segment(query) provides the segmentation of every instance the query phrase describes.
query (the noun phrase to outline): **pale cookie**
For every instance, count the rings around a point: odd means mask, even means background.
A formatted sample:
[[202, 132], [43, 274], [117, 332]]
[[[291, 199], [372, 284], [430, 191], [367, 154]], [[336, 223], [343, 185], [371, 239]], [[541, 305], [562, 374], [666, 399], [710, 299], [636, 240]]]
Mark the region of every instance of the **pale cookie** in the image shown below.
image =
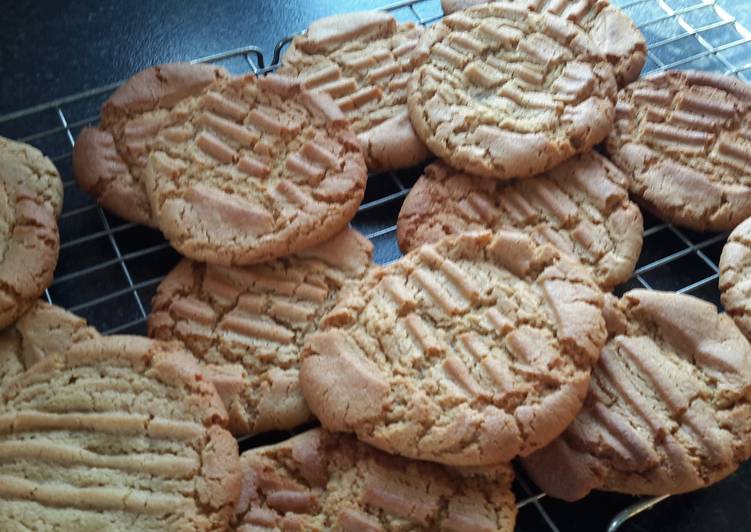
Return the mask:
[[[97, 331], [93, 327], [88, 327], [85, 320], [61, 308], [38, 300], [15, 324], [0, 332], [0, 394], [4, 386], [34, 364], [46, 356], [65, 352], [79, 342], [98, 337]], [[4, 400], [0, 397], [0, 405]]]
[[697, 230], [721, 231], [731, 229], [751, 215], [751, 87], [734, 77], [695, 71], [668, 71], [640, 79], [619, 92], [615, 127], [608, 138], [607, 149], [613, 161], [629, 175], [631, 192], [651, 210], [666, 221]]
[[27, 310], [52, 282], [54, 270], [58, 260], [59, 244], [57, 217], [62, 201], [62, 186], [59, 176], [51, 162], [31, 147], [2, 139], [0, 143], [0, 329], [8, 326]]
[[428, 148], [453, 167], [477, 175], [499, 179], [531, 176], [546, 171], [576, 154], [588, 151], [607, 136], [613, 122], [616, 85], [612, 69], [589, 34], [573, 23], [552, 14], [530, 12], [522, 5], [501, 2], [479, 6], [448, 16], [425, 32], [419, 45], [423, 61], [411, 77], [408, 86], [408, 108], [413, 126]]
[[549, 495], [567, 500], [579, 499], [594, 489], [649, 495], [680, 493], [704, 487], [730, 475], [751, 453], [751, 347], [729, 316], [718, 314], [715, 306], [692, 296], [633, 289], [618, 300], [611, 295], [605, 313], [610, 337], [593, 372], [585, 407], [563, 434], [547, 447], [524, 459], [523, 465], [535, 483]]
[[300, 376], [302, 391], [312, 411], [329, 430], [355, 432], [360, 439], [390, 453], [454, 465], [493, 464], [532, 452], [555, 438], [576, 415], [586, 394], [591, 369], [607, 336], [601, 310], [604, 297], [585, 269], [549, 245], [539, 246], [520, 232], [482, 232], [448, 237], [433, 245], [425, 245], [388, 266], [374, 269], [356, 286], [347, 292], [321, 323], [321, 332], [311, 335], [305, 345]]
[[66, 353], [46, 357], [12, 382], [3, 393], [5, 404], [0, 411], [0, 473], [0, 520], [6, 530], [227, 530], [240, 490], [238, 445], [230, 433], [214, 423], [225, 423], [228, 417], [214, 386], [204, 381], [198, 367], [190, 363], [192, 356], [171, 346], [136, 336], [112, 336], [77, 343]]
[[61, 214], [63, 202], [63, 185], [58, 170], [49, 158], [35, 147], [0, 136], [0, 176], [7, 186], [17, 188], [24, 187], [31, 193], [39, 197], [39, 203], [51, 208], [56, 218]]
[[747, 219], [732, 231], [722, 251], [719, 263], [720, 272], [719, 281], [719, 287], [721, 294], [721, 301], [727, 314], [731, 316], [747, 338], [751, 338], [751, 219]]
[[[512, 4], [525, 6], [532, 11], [553, 13], [573, 22], [589, 33], [599, 50], [613, 66], [615, 75], [619, 85], [624, 86], [638, 77], [646, 61], [647, 45], [643, 36], [632, 20], [618, 8], [606, 0], [500, 0]], [[477, 5], [488, 3], [488, 0], [441, 0], [442, 9], [446, 15]]]
[[93, 195], [104, 207], [128, 221], [156, 226], [144, 188], [144, 170], [152, 138], [159, 130], [171, 108], [184, 98], [199, 93], [208, 85], [218, 79], [226, 79], [229, 75], [224, 69], [208, 64], [175, 63], [154, 66], [137, 73], [113, 93], [101, 108], [101, 123], [96, 127], [85, 127], [76, 140], [73, 155], [74, 173], [81, 188]]
[[571, 159], [545, 174], [517, 181], [503, 182], [476, 177], [453, 170], [440, 161], [429, 165], [406, 197], [397, 220], [397, 237], [400, 247], [405, 253], [425, 243], [433, 243], [448, 235], [475, 230], [515, 228], [528, 234], [539, 243], [550, 243], [578, 259], [591, 270], [593, 277], [603, 289], [609, 290], [628, 279], [633, 271], [642, 246], [643, 222], [639, 208], [628, 199], [627, 178], [609, 161], [594, 151]]
[[301, 76], [303, 88], [329, 93], [350, 122], [363, 148], [368, 168], [372, 170], [397, 169], [416, 165], [430, 156], [426, 147], [417, 136], [409, 120], [407, 109], [407, 82], [411, 71], [412, 56], [423, 28], [411, 22], [400, 24], [388, 12], [370, 11], [330, 16], [316, 21], [310, 25], [305, 34], [295, 37], [282, 59], [282, 65], [277, 73], [294, 77]]
[[299, 388], [300, 350], [307, 335], [316, 330], [320, 318], [333, 307], [338, 293], [347, 284], [362, 277], [370, 264], [373, 245], [353, 229], [346, 229], [331, 240], [292, 256], [252, 267], [231, 268], [201, 264], [185, 259], [162, 282], [152, 303], [152, 312], [148, 323], [150, 336], [162, 340], [179, 340], [207, 366], [207, 378], [213, 380], [228, 410], [230, 431], [239, 436], [274, 430], [290, 429], [310, 420], [311, 414]]
[[279, 444], [246, 451], [241, 457], [243, 480], [242, 492], [237, 508], [236, 531], [243, 532], [262, 530], [301, 530], [312, 531], [335, 530], [347, 532], [384, 532], [388, 530], [475, 532], [513, 532], [516, 515], [514, 496], [510, 489], [514, 470], [507, 464], [478, 468], [452, 468], [388, 455], [356, 440], [353, 436], [331, 433], [321, 429], [313, 429]]
[[297, 80], [274, 75], [258, 78], [248, 75], [213, 84], [200, 96], [186, 99], [177, 105], [165, 120], [163, 128], [156, 136], [145, 174], [146, 190], [159, 227], [173, 246], [184, 255], [195, 260], [222, 265], [245, 265], [263, 262], [294, 253], [329, 239], [341, 231], [355, 214], [364, 194], [367, 171], [358, 141], [340, 110], [327, 94], [304, 91]]

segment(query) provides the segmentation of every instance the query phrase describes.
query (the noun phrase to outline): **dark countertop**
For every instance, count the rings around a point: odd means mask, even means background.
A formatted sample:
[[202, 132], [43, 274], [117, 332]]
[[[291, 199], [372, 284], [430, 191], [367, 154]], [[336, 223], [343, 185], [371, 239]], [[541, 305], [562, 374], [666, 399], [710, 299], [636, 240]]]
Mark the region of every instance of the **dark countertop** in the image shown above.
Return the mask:
[[[339, 2], [319, 0], [257, 1], [219, 0], [215, 2], [82, 0], [78, 1], [25, 0], [5, 3], [0, 21], [0, 115], [122, 80], [144, 67], [161, 62], [188, 60], [252, 44], [259, 46], [269, 62], [276, 42], [282, 37], [304, 29], [313, 19], [333, 13], [380, 7], [393, 0], [348, 0]], [[87, 209], [90, 199], [72, 185], [70, 176], [69, 145], [64, 133], [58, 139], [36, 143], [54, 156], [67, 182], [65, 210], [72, 214], [60, 224], [64, 242], [110, 228], [126, 228], [116, 234], [92, 238], [63, 250], [56, 275], [59, 281], [50, 291], [55, 301], [73, 308], [98, 326], [103, 310], [127, 325], [133, 303], [125, 281], [114, 285], [109, 275], [122, 275], [117, 265], [124, 261], [113, 257], [109, 239], [126, 258], [131, 286], [135, 282], [142, 300], [147, 302], [155, 286], [150, 280], [158, 270], [162, 276], [178, 260], [175, 253], [163, 247], [159, 233], [139, 227], [128, 227], [116, 219]], [[738, 473], [712, 487], [686, 495], [673, 497], [627, 523], [621, 531], [718, 531], [751, 529], [751, 466], [745, 464]], [[598, 492], [572, 505], [544, 498], [540, 503], [545, 515], [533, 503], [520, 510], [517, 530], [525, 532], [559, 530], [564, 532], [603, 531], [611, 517], [637, 499]], [[647, 217], [647, 228], [657, 229], [646, 238], [641, 265], [680, 249], [684, 244], [673, 230], [659, 229], [658, 222]], [[692, 9], [707, 0], [663, 0], [675, 10], [688, 10], [685, 17], [694, 27], [714, 22], [706, 8]], [[399, 202], [380, 208], [380, 215], [360, 215], [354, 224], [363, 231], [383, 229], [383, 223], [393, 223]], [[667, 43], [654, 55], [665, 64], [696, 51], [692, 36]], [[676, 34], [675, 21], [665, 20], [643, 30], [649, 41], [666, 43]], [[716, 2], [751, 29], [751, 10], [747, 0], [720, 0]], [[632, 7], [626, 11], [640, 23], [661, 16], [655, 2], [651, 1]], [[723, 57], [735, 65], [751, 64], [751, 41], [723, 53]], [[398, 192], [389, 182], [372, 180], [366, 200]], [[438, 0], [429, 0], [419, 5], [418, 14], [428, 20], [441, 14]], [[731, 27], [724, 26], [702, 33], [712, 45], [723, 44]], [[714, 58], [703, 58], [684, 67], [724, 69]], [[717, 299], [715, 283], [690, 292], [713, 301]], [[676, 262], [662, 273], [664, 279], [682, 279], [684, 272]], [[117, 288], [123, 295], [94, 304], [85, 303]], [[383, 254], [396, 253], [392, 235], [384, 234]], [[71, 110], [80, 120], [94, 113], [97, 105]], [[714, 261], [723, 242], [719, 241], [703, 249]], [[54, 126], [54, 120], [49, 125], [21, 126], [22, 134]], [[397, 12], [400, 18], [415, 20], [415, 13], [408, 9]], [[66, 279], [83, 268], [93, 269], [86, 277]], [[701, 241], [706, 235], [690, 235], [691, 242]], [[123, 331], [143, 332], [142, 324]], [[614, 0], [619, 5], [633, 4], [633, 0]], [[147, 245], [159, 251], [140, 254]], [[98, 263], [112, 263], [107, 268], [95, 269]], [[15, 127], [0, 130], [12, 136]], [[526, 495], [517, 485], [519, 498]], [[546, 517], [558, 526], [552, 529]]]

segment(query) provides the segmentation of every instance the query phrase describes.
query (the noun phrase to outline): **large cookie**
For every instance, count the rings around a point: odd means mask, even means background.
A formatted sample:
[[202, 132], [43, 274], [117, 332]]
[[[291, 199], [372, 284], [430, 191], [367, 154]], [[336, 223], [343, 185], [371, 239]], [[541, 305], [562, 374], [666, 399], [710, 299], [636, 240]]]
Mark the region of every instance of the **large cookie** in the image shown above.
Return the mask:
[[[588, 32], [600, 51], [613, 66], [615, 75], [619, 85], [624, 86], [638, 77], [646, 61], [647, 44], [643, 36], [632, 20], [619, 9], [606, 0], [584, 0], [572, 1], [550, 0], [500, 0], [513, 4], [525, 6], [532, 11], [553, 13], [574, 22]], [[488, 0], [441, 0], [442, 9], [446, 15], [477, 5], [488, 3]]]
[[243, 265], [263, 262], [291, 254], [329, 239], [342, 230], [354, 215], [363, 197], [367, 172], [359, 144], [346, 119], [328, 94], [303, 91], [298, 81], [274, 75], [258, 78], [248, 75], [214, 83], [200, 96], [183, 100], [165, 118], [162, 128], [155, 136], [145, 175], [146, 192], [159, 227], [177, 250], [191, 259], [222, 265]]
[[[88, 327], [85, 320], [61, 308], [38, 300], [16, 323], [0, 332], [0, 390], [12, 380], [34, 364], [46, 356], [65, 352], [76, 344], [99, 336], [94, 328]], [[0, 403], [4, 400], [0, 397]]]
[[732, 473], [751, 453], [751, 346], [728, 316], [718, 313], [715, 306], [694, 297], [672, 293], [635, 290], [625, 294], [621, 300], [612, 299], [605, 308], [610, 336], [594, 371], [585, 407], [563, 434], [547, 447], [524, 459], [523, 464], [535, 483], [549, 495], [568, 500], [580, 499], [592, 489], [655, 495], [686, 492], [706, 486]]
[[390, 453], [454, 465], [492, 464], [526, 455], [555, 438], [576, 415], [586, 394], [591, 369], [605, 340], [605, 327], [601, 312], [604, 297], [585, 269], [549, 245], [539, 246], [520, 232], [482, 232], [448, 237], [433, 245], [425, 245], [390, 265], [372, 270], [357, 286], [347, 292], [321, 323], [321, 331], [307, 338], [300, 376], [302, 391], [314, 415], [330, 430], [355, 432], [360, 439]]
[[616, 92], [613, 70], [589, 34], [573, 23], [552, 14], [531, 12], [522, 5], [503, 2], [478, 6], [448, 16], [425, 32], [420, 43], [423, 62], [411, 77], [408, 87], [408, 108], [413, 126], [428, 148], [453, 167], [477, 175], [499, 179], [530, 176], [547, 170], [576, 154], [585, 152], [605, 138], [612, 125]]
[[350, 122], [363, 148], [369, 170], [397, 169], [415, 165], [428, 157], [430, 153], [411, 127], [406, 106], [408, 77], [412, 71], [411, 64], [413, 52], [423, 28], [410, 22], [398, 24], [392, 15], [385, 12], [372, 11], [336, 15], [318, 20], [311, 24], [305, 34], [295, 37], [282, 59], [282, 65], [277, 73], [293, 77], [301, 75], [303, 88], [327, 92], [332, 96]]
[[8, 326], [27, 310], [51, 283], [59, 252], [59, 239], [57, 219], [62, 203], [62, 186], [60, 178], [51, 162], [36, 149], [16, 142], [0, 138], [0, 329]]
[[190, 365], [191, 356], [170, 346], [139, 337], [115, 336], [77, 343], [67, 353], [49, 356], [10, 383], [3, 395], [4, 406], [0, 410], [0, 495], [0, 521], [12, 530], [128, 530], [226, 530], [240, 492], [238, 445], [230, 433], [214, 424], [226, 422], [227, 414], [213, 385], [205, 382], [196, 365]]
[[242, 454], [243, 489], [237, 508], [236, 529], [240, 532], [271, 529], [278, 530], [339, 530], [349, 532], [374, 532], [390, 530], [477, 532], [513, 531], [516, 514], [513, 494], [509, 491], [514, 472], [508, 464], [479, 468], [452, 468], [388, 455], [356, 440], [352, 435], [334, 434], [321, 429], [314, 429], [276, 445], [249, 450]]
[[433, 243], [448, 235], [487, 228], [495, 230], [513, 227], [529, 234], [539, 243], [548, 242], [575, 257], [592, 270], [592, 275], [601, 287], [608, 290], [628, 279], [633, 271], [642, 246], [643, 222], [639, 208], [628, 199], [627, 178], [609, 161], [594, 151], [571, 159], [545, 174], [521, 180], [503, 182], [476, 177], [453, 170], [441, 162], [431, 163], [413, 187], [402, 205], [397, 224], [397, 238], [402, 251], [407, 252], [425, 243]]
[[638, 80], [619, 92], [615, 127], [608, 138], [607, 149], [613, 161], [630, 176], [630, 188], [633, 194], [666, 221], [697, 230], [730, 230], [751, 214], [751, 87], [734, 77], [701, 72], [667, 71]]
[[727, 314], [731, 316], [747, 338], [751, 338], [751, 219], [747, 219], [732, 231], [722, 251], [719, 264], [720, 271], [719, 282], [722, 303]]
[[93, 195], [104, 207], [125, 219], [133, 222], [157, 226], [144, 190], [144, 171], [152, 137], [161, 127], [171, 108], [184, 98], [200, 93], [205, 87], [216, 80], [228, 77], [228, 73], [223, 69], [207, 64], [174, 63], [151, 67], [136, 74], [119, 88], [106, 100], [101, 109], [101, 121], [98, 127], [85, 127], [77, 138], [73, 153], [74, 173], [81, 188]]
[[299, 387], [300, 350], [307, 335], [316, 330], [319, 319], [333, 307], [337, 294], [346, 284], [363, 276], [371, 261], [372, 244], [355, 230], [346, 229], [333, 239], [295, 255], [260, 265], [241, 268], [230, 268], [201, 264], [185, 259], [162, 282], [152, 303], [152, 312], [148, 323], [150, 336], [163, 340], [180, 340], [191, 352], [208, 365], [206, 371], [217, 386], [229, 413], [229, 429], [238, 435], [293, 428], [310, 419], [311, 415]]

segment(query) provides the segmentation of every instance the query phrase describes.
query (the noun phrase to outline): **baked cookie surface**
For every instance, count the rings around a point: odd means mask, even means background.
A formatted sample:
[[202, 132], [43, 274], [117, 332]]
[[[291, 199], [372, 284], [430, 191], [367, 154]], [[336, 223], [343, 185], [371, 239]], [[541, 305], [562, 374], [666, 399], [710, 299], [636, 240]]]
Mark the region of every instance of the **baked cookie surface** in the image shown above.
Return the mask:
[[747, 219], [735, 228], [731, 233], [722, 251], [719, 264], [720, 272], [719, 285], [722, 304], [727, 314], [731, 316], [747, 338], [751, 338], [751, 219]]
[[[46, 356], [65, 352], [79, 342], [98, 337], [98, 332], [87, 325], [85, 320], [59, 307], [37, 300], [27, 312], [12, 325], [0, 332], [0, 391], [4, 388], [9, 382]], [[0, 394], [0, 404], [4, 400]]]
[[372, 11], [336, 15], [318, 20], [311, 24], [304, 35], [296, 36], [282, 58], [282, 64], [276, 73], [292, 77], [301, 76], [303, 88], [329, 93], [350, 122], [363, 148], [369, 170], [385, 170], [410, 167], [428, 158], [429, 152], [412, 128], [407, 111], [407, 81], [412, 70], [411, 65], [412, 56], [423, 28], [412, 23], [398, 24], [392, 15], [384, 12]]
[[[550, 12], [575, 23], [587, 31], [602, 53], [613, 66], [615, 75], [619, 85], [624, 86], [638, 77], [646, 61], [647, 44], [643, 36], [632, 20], [618, 8], [607, 1], [596, 0], [563, 1], [557, 0], [499, 0], [503, 2], [525, 6], [533, 12]], [[474, 6], [488, 3], [488, 0], [441, 0], [442, 9], [446, 15]]]
[[240, 532], [262, 529], [327, 530], [341, 530], [350, 532], [400, 530], [448, 530], [460, 532], [511, 532], [514, 528], [516, 509], [510, 486], [513, 479], [513, 469], [507, 464], [481, 468], [451, 468], [389, 455], [358, 441], [351, 435], [336, 434], [320, 429], [314, 429], [279, 444], [247, 451], [242, 455], [243, 489], [237, 508], [236, 530]]
[[397, 238], [401, 249], [405, 253], [425, 243], [433, 243], [448, 235], [483, 229], [515, 228], [530, 235], [538, 243], [550, 243], [579, 260], [590, 269], [594, 278], [603, 289], [608, 290], [627, 280], [632, 274], [641, 250], [643, 237], [643, 220], [638, 207], [628, 197], [628, 180], [622, 172], [606, 159], [594, 151], [570, 159], [547, 173], [521, 180], [503, 182], [476, 177], [454, 170], [439, 161], [429, 165], [410, 191], [401, 207], [397, 223]]
[[356, 432], [358, 438], [392, 454], [453, 465], [493, 464], [532, 452], [556, 437], [575, 416], [586, 393], [591, 368], [606, 338], [601, 309], [604, 297], [586, 271], [551, 246], [538, 246], [522, 233], [485, 231], [448, 237], [433, 245], [425, 245], [388, 266], [372, 269], [360, 283], [341, 296], [335, 308], [321, 320], [321, 330], [307, 338], [300, 377], [302, 391], [312, 411], [327, 430]]
[[589, 34], [573, 23], [552, 14], [531, 12], [523, 5], [502, 2], [478, 6], [446, 17], [425, 32], [419, 45], [421, 63], [410, 78], [408, 89], [408, 109], [415, 130], [431, 151], [453, 167], [480, 176], [499, 179], [526, 177], [546, 171], [576, 154], [586, 152], [606, 137], [612, 125], [617, 87], [612, 69]]
[[0, 329], [8, 326], [27, 310], [52, 282], [54, 270], [58, 260], [59, 242], [57, 219], [62, 203], [62, 183], [54, 165], [35, 148], [0, 137]]
[[201, 264], [185, 259], [162, 282], [152, 303], [152, 313], [149, 318], [149, 335], [160, 340], [179, 340], [207, 366], [205, 372], [217, 387], [229, 412], [229, 429], [237, 435], [253, 434], [272, 430], [292, 429], [312, 417], [299, 388], [300, 351], [306, 337], [317, 328], [318, 321], [334, 304], [338, 293], [346, 285], [362, 277], [370, 265], [372, 244], [353, 229], [346, 229], [333, 239], [295, 255], [256, 266], [231, 268]]
[[549, 495], [568, 500], [583, 498], [591, 489], [655, 495], [685, 492], [703, 487], [727, 476], [751, 455], [751, 347], [729, 316], [718, 313], [716, 307], [695, 297], [665, 292], [632, 290], [618, 300], [611, 295], [605, 309], [610, 337], [593, 372], [591, 385], [584, 408], [563, 434], [547, 447], [523, 459], [523, 465], [535, 483]]
[[751, 87], [734, 77], [696, 71], [668, 71], [640, 79], [619, 92], [615, 127], [608, 137], [607, 148], [612, 160], [630, 176], [630, 191], [662, 219], [691, 229], [716, 231], [729, 230], [751, 215]]
[[65, 353], [46, 357], [16, 379], [3, 391], [3, 405], [0, 409], [0, 448], [7, 459], [0, 464], [0, 520], [12, 530], [71, 529], [83, 530], [130, 529], [136, 524], [141, 530], [227, 530], [240, 491], [238, 446], [232, 435], [214, 423], [226, 423], [227, 415], [214, 386], [203, 381], [197, 367], [187, 363], [191, 356], [170, 346], [139, 337], [113, 336], [78, 343]]
[[74, 171], [78, 184], [106, 208], [122, 218], [132, 222], [153, 226], [157, 225], [144, 190], [144, 171], [153, 137], [162, 126], [170, 109], [183, 99], [199, 93], [210, 83], [230, 76], [224, 69], [208, 64], [173, 63], [160, 65], [146, 69], [134, 75], [112, 94], [101, 108], [101, 123], [96, 127], [85, 127], [77, 138], [73, 153]]
[[329, 239], [342, 230], [355, 214], [364, 194], [367, 171], [358, 141], [341, 112], [328, 95], [303, 91], [298, 81], [275, 75], [258, 78], [248, 75], [215, 83], [197, 97], [184, 100], [173, 108], [157, 136], [145, 173], [146, 192], [159, 227], [173, 246], [184, 255], [195, 260], [222, 265], [243, 265], [263, 262], [291, 254]]

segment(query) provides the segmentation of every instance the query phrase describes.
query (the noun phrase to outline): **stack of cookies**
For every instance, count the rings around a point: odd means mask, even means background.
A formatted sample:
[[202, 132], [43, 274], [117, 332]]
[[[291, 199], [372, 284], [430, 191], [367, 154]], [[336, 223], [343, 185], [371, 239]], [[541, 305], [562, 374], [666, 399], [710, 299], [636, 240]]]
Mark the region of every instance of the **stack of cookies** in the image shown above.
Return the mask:
[[[72, 155], [78, 184], [119, 217], [158, 228], [184, 258], [159, 286], [148, 322], [148, 336], [102, 336], [77, 316], [36, 300], [51, 281], [59, 245], [56, 223], [62, 196], [59, 175], [50, 161], [31, 147], [0, 138], [0, 177], [4, 235], [0, 260], [0, 472], [0, 521], [24, 529], [327, 530], [514, 530], [513, 461], [516, 457], [538, 486], [552, 496], [574, 501], [595, 488], [633, 494], [674, 494], [700, 488], [727, 476], [751, 455], [751, 343], [751, 225], [744, 221], [751, 213], [751, 88], [734, 78], [695, 72], [666, 72], [636, 80], [647, 58], [644, 39], [630, 20], [606, 0], [464, 2], [443, 2], [448, 16], [428, 29], [373, 11], [318, 20], [292, 42], [275, 74], [235, 77], [213, 65], [165, 64], [136, 74], [103, 104], [100, 125], [82, 130]], [[609, 292], [631, 277], [643, 243], [642, 207], [671, 223], [701, 230], [734, 230], [723, 256], [720, 283], [728, 315], [691, 296], [635, 289], [617, 298]], [[386, 266], [374, 265], [372, 243], [348, 225], [363, 199], [368, 171], [404, 169], [434, 158], [405, 199], [396, 226], [402, 258]], [[240, 455], [237, 438], [300, 427], [317, 420], [322, 426]]]

